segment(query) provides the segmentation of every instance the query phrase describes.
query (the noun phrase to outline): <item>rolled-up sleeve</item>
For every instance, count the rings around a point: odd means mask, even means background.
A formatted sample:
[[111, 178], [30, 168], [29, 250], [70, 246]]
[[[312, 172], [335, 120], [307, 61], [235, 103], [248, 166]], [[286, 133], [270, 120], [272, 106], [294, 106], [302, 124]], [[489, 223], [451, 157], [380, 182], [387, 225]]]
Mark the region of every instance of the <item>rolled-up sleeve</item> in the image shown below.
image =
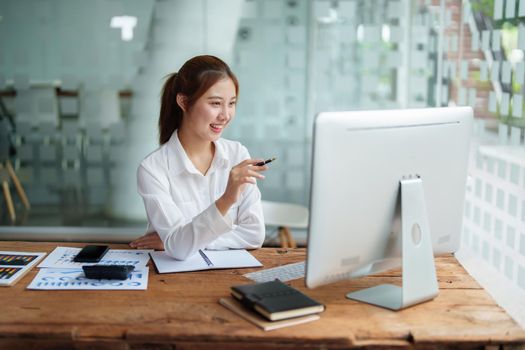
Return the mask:
[[143, 199], [148, 219], [152, 229], [158, 233], [164, 244], [166, 253], [176, 259], [183, 260], [190, 256], [197, 251], [205, 247], [225, 233], [232, 231], [234, 222], [227, 216], [223, 217], [217, 208], [214, 202], [207, 208], [188, 222], [179, 208], [170, 195], [170, 187], [168, 179], [165, 175], [150, 171], [141, 164], [137, 172], [137, 185], [139, 193]]
[[237, 223], [230, 232], [223, 234], [210, 244], [207, 248], [212, 249], [253, 249], [260, 248], [264, 242], [265, 234], [265, 228], [261, 202], [261, 195], [257, 185], [249, 185], [243, 193], [243, 198], [238, 208], [237, 219]]

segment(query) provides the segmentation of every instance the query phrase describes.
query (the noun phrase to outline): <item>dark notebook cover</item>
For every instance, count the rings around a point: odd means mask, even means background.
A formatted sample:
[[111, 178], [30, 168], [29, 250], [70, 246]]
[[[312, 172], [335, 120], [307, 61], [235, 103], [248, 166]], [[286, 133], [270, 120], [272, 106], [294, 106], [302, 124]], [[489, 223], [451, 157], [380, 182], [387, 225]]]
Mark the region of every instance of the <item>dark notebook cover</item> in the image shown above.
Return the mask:
[[285, 284], [279, 280], [273, 280], [275, 281], [254, 284], [233, 286], [231, 287], [232, 295], [242, 302], [247, 307], [254, 309], [266, 317], [271, 320], [276, 320], [322, 312], [324, 310], [324, 306], [316, 301], [297, 290]]

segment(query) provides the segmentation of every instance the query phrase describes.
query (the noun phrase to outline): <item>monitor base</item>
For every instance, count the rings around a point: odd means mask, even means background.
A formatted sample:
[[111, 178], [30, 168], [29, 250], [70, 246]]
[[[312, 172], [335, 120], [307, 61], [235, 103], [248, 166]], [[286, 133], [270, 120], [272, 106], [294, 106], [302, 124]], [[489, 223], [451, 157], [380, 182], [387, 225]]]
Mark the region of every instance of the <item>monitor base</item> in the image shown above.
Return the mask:
[[422, 181], [419, 177], [400, 180], [401, 213], [402, 269], [402, 287], [385, 284], [346, 294], [347, 298], [375, 305], [393, 310], [399, 310], [422, 302], [431, 300], [437, 296], [439, 291], [435, 269], [431, 238], [426, 212]]
[[397, 286], [389, 284], [384, 284], [373, 287], [360, 290], [356, 292], [349, 293], [345, 296], [350, 299], [359, 301], [389, 309], [394, 310], [399, 310], [403, 308], [402, 301], [402, 287]]

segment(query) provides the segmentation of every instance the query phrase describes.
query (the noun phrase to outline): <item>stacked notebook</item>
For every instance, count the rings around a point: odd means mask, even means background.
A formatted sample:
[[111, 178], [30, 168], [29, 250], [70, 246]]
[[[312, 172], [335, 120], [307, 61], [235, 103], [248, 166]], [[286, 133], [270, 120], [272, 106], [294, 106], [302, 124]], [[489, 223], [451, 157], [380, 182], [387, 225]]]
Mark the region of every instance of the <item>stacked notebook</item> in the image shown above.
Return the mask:
[[321, 304], [292, 287], [285, 284], [279, 280], [275, 281], [245, 285], [240, 285], [231, 287], [231, 293], [233, 298], [222, 298], [219, 303], [265, 330], [269, 330], [288, 326], [313, 321], [319, 319], [318, 313], [324, 311], [324, 305]]

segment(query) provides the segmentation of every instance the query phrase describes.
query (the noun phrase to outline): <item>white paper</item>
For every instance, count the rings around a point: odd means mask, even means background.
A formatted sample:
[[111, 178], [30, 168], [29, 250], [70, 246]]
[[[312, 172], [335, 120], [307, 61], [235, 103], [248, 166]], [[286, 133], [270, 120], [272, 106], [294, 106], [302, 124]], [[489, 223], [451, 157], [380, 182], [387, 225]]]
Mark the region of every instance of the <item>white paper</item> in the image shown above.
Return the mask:
[[[520, 145], [521, 133], [521, 128], [517, 127], [511, 127], [510, 142], [510, 144], [514, 146], [518, 146]], [[510, 197], [509, 198], [509, 213], [510, 213], [514, 212], [513, 216], [516, 217], [516, 210], [512, 211], [510, 207], [511, 206]], [[523, 255], [523, 250], [525, 249], [521, 243], [521, 252]], [[516, 203], [514, 200], [514, 209], [516, 209]]]
[[468, 71], [469, 65], [468, 67], [468, 62], [467, 60], [463, 60], [461, 61], [460, 72], [460, 76], [461, 80], [467, 80], [468, 78]]
[[26, 289], [49, 290], [146, 290], [148, 283], [149, 268], [144, 267], [139, 269], [135, 269], [126, 280], [90, 279], [86, 278], [82, 269], [74, 268], [76, 269], [69, 268], [65, 269], [45, 268], [41, 269], [37, 275]]
[[304, 68], [306, 64], [306, 60], [305, 53], [301, 50], [293, 49], [289, 49], [287, 53], [286, 52], [287, 67], [295, 69], [302, 69]]
[[441, 101], [443, 105], [447, 105], [449, 101], [448, 102], [449, 94], [449, 89], [448, 85], [444, 84], [442, 86], [442, 101]]
[[502, 83], [509, 84], [511, 81], [511, 69], [512, 69], [511, 65], [509, 61], [503, 61], [502, 65], [501, 66], [502, 73], [501, 74], [501, 79]]
[[306, 32], [307, 32], [305, 27], [297, 25], [298, 26], [287, 27], [287, 42], [293, 44], [304, 45], [306, 40]]
[[494, 81], [499, 81], [499, 77], [500, 63], [498, 62], [493, 62], [492, 67], [491, 76], [491, 80]]
[[261, 3], [263, 6], [263, 10], [264, 18], [267, 19], [274, 19], [279, 18], [279, 17], [283, 11], [283, 4], [278, 0], [268, 0], [263, 3]]
[[512, 115], [519, 118], [522, 117], [523, 109], [523, 96], [518, 94], [513, 96], [513, 106]]
[[457, 65], [455, 61], [449, 61], [450, 73], [451, 74], [450, 77], [455, 79], [457, 70]]
[[364, 26], [363, 29], [364, 37], [363, 37], [365, 42], [379, 42], [381, 39], [381, 27], [379, 26]]
[[457, 52], [458, 50], [458, 36], [454, 35], [453, 34], [450, 38], [450, 49], [449, 47], [450, 52]]
[[479, 51], [480, 37], [479, 31], [475, 30], [476, 31], [472, 32], [471, 43], [471, 50], [474, 51]]
[[203, 252], [211, 262], [213, 264], [209, 266], [199, 252], [196, 253], [185, 260], [177, 260], [169, 256], [164, 251], [156, 251], [151, 253], [151, 256], [159, 273], [182, 272], [215, 269], [234, 268], [259, 267], [263, 265], [258, 260], [245, 250], [226, 250], [220, 251], [204, 250]]
[[525, 68], [524, 62], [522, 61], [516, 63], [515, 76], [516, 83], [521, 84], [525, 83], [524, 82]]
[[497, 52], [501, 51], [501, 30], [493, 30], [492, 37], [492, 51]]
[[494, 20], [497, 20], [502, 19], [503, 15], [503, 0], [495, 0], [494, 3], [494, 12], [493, 16]]
[[390, 29], [390, 40], [388, 40], [392, 43], [399, 43], [402, 41], [403, 37], [403, 33], [400, 27], [398, 26], [391, 26]]
[[397, 68], [401, 66], [401, 59], [402, 61], [401, 53], [398, 51], [389, 51], [387, 54], [387, 61], [386, 63], [389, 68]]
[[145, 267], [149, 260], [149, 253], [154, 250], [137, 250], [133, 249], [127, 250], [120, 250], [110, 249], [98, 263], [81, 263], [73, 262], [73, 258], [77, 255], [81, 248], [69, 247], [56, 247], [38, 267], [41, 268], [71, 268], [78, 269], [85, 265], [93, 265], [97, 264], [112, 265], [133, 265], [137, 268]]
[[464, 24], [468, 24], [470, 19], [472, 15], [471, 7], [469, 2], [465, 2], [463, 7], [462, 16], [462, 23]]
[[462, 86], [459, 90], [458, 97], [458, 105], [463, 106], [467, 105], [467, 89], [463, 87]]
[[487, 51], [485, 50], [489, 50], [490, 36], [490, 31], [486, 30], [483, 30], [482, 33], [482, 42], [481, 40], [482, 46], [482, 50]]
[[476, 89], [474, 88], [470, 88], [468, 91], [468, 105], [474, 108], [476, 103]]
[[509, 113], [510, 97], [509, 93], [505, 93], [505, 91], [502, 95], [500, 107], [500, 115], [505, 116], [507, 116]]
[[510, 19], [515, 17], [515, 10], [516, 4], [515, 0], [506, 0], [505, 18]]
[[450, 66], [449, 68], [449, 63], [448, 61], [444, 59], [443, 61], [442, 68], [442, 78], [448, 78], [449, 76], [449, 72]]
[[395, 19], [400, 18], [401, 14], [401, 5], [400, 1], [389, 1], [388, 4], [388, 11], [386, 11], [387, 13], [388, 19]]
[[521, 25], [518, 28], [518, 41], [517, 48], [523, 50], [525, 50], [525, 27]]
[[486, 61], [481, 61], [480, 64], [480, 81], [487, 81], [488, 79], [488, 66]]
[[340, 35], [339, 39], [341, 44], [354, 43], [357, 39], [357, 31], [355, 26], [354, 25], [346, 24], [342, 24], [339, 29]]
[[442, 40], [443, 40], [443, 46], [444, 50], [449, 50], [450, 44], [450, 37], [446, 36], [444, 36]]
[[[351, 19], [355, 18], [356, 14], [358, 13], [357, 8], [357, 3], [352, 1], [342, 1], [338, 3], [338, 12], [342, 17], [347, 19]], [[392, 12], [390, 12], [388, 16], [392, 16]], [[390, 1], [389, 5], [389, 7], [391, 3]]]
[[519, 0], [518, 15], [520, 17], [521, 17], [525, 16], [525, 0]]
[[446, 27], [450, 27], [452, 24], [452, 12], [450, 8], [447, 8], [445, 14], [445, 25]]
[[[498, 135], [499, 143], [500, 145], [504, 145], [508, 144], [508, 126], [504, 124], [500, 123], [498, 125]], [[498, 208], [502, 209], [502, 204], [503, 200], [502, 198], [503, 192], [501, 196], [500, 197], [499, 192], [502, 190], [498, 190], [498, 205], [497, 203]]]
[[314, 1], [314, 4], [313, 13], [316, 18], [326, 17], [330, 15], [331, 2], [327, 1]]
[[494, 91], [491, 91], [489, 94], [489, 99], [488, 108], [490, 112], [494, 113], [497, 111], [496, 102], [496, 95]]

